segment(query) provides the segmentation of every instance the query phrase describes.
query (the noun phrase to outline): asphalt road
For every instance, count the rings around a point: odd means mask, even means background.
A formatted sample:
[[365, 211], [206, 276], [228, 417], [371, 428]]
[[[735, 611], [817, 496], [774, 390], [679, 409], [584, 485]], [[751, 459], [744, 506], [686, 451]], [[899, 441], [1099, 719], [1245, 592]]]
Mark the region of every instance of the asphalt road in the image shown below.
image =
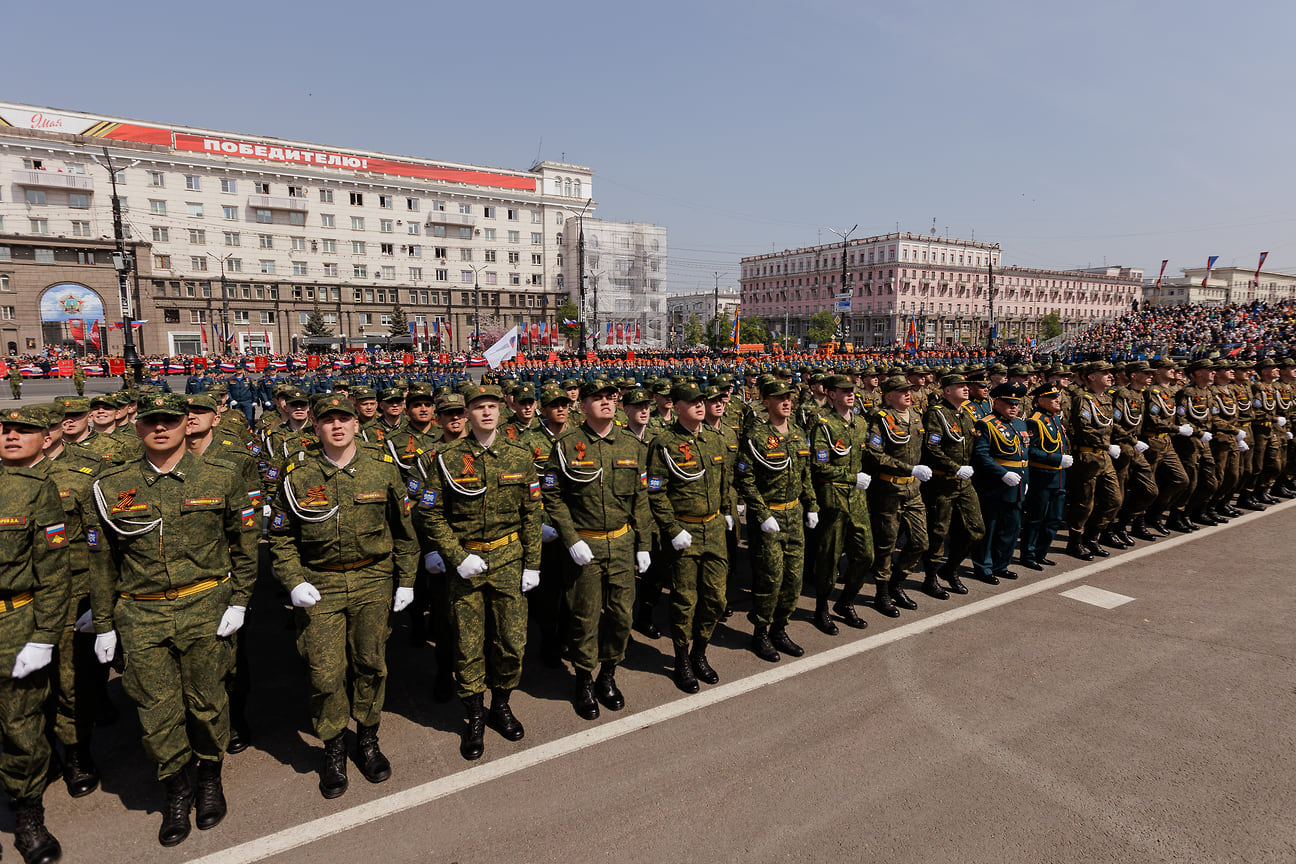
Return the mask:
[[[921, 608], [892, 621], [865, 609], [869, 629], [827, 638], [810, 627], [808, 598], [789, 632], [809, 650], [806, 657], [770, 666], [746, 650], [749, 627], [740, 613], [721, 626], [711, 657], [723, 683], [686, 697], [670, 684], [668, 640], [635, 640], [619, 680], [629, 705], [590, 724], [577, 718], [566, 700], [571, 677], [530, 661], [513, 705], [529, 732], [515, 745], [488, 730], [486, 758], [472, 765], [458, 757], [459, 706], [430, 699], [431, 650], [411, 647], [400, 616], [390, 647], [392, 674], [381, 737], [395, 774], [386, 784], [369, 785], [352, 765], [350, 791], [327, 802], [316, 791], [319, 744], [308, 734], [301, 666], [273, 595], [260, 596], [253, 628], [255, 746], [225, 763], [230, 813], [223, 824], [169, 851], [155, 845], [162, 794], [138, 748], [138, 726], [116, 681], [110, 686], [123, 718], [96, 739], [106, 787], [74, 803], [57, 781], [46, 794], [49, 824], [63, 842], [67, 861], [482, 862], [662, 861], [1109, 862], [1292, 862], [1296, 857], [1292, 762], [1296, 599], [1287, 533], [1296, 527], [1296, 501], [1218, 528], [1161, 541], [1088, 565], [1054, 554], [1062, 565], [994, 588], [970, 581], [971, 595], [940, 603], [913, 592]], [[1113, 592], [1105, 607], [1062, 595], [1079, 587]]]

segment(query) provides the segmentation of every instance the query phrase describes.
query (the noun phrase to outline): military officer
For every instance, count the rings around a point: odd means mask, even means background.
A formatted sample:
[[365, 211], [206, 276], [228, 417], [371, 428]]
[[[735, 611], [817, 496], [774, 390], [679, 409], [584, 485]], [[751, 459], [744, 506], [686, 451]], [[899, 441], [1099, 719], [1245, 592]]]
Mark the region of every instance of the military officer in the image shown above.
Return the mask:
[[1009, 569], [1020, 532], [1024, 485], [1029, 477], [1026, 424], [1016, 416], [1027, 389], [1022, 384], [1004, 382], [991, 389], [992, 415], [977, 421], [973, 450], [974, 482], [981, 504], [987, 534], [973, 549], [973, 567], [976, 577], [990, 584], [999, 584], [1001, 579], [1016, 579], [1016, 574]]
[[1055, 381], [1038, 385], [1031, 393], [1036, 409], [1027, 421], [1030, 483], [1026, 492], [1023, 511], [1023, 526], [1020, 544], [1022, 565], [1036, 571], [1055, 564], [1048, 556], [1054, 537], [1065, 521], [1066, 470], [1075, 464], [1061, 415], [1061, 390]]
[[801, 592], [805, 551], [803, 524], [812, 529], [818, 525], [818, 508], [810, 473], [810, 449], [805, 435], [792, 421], [792, 386], [776, 379], [760, 386], [761, 400], [768, 419], [753, 423], [744, 434], [736, 463], [737, 489], [745, 502], [751, 548], [753, 607], [748, 617], [753, 626], [752, 650], [762, 659], [777, 663], [781, 658], [780, 651], [796, 658], [805, 651], [788, 636], [786, 628]]
[[0, 453], [5, 468], [0, 473], [0, 596], [0, 662], [7, 674], [0, 678], [0, 782], [10, 796], [15, 814], [15, 846], [26, 862], [54, 862], [61, 856], [61, 846], [45, 826], [43, 795], [47, 782], [51, 751], [46, 732], [45, 704], [50, 690], [50, 666], [69, 614], [68, 536], [58, 487], [46, 469], [35, 468], [49, 442], [45, 412], [37, 406], [25, 406], [0, 413]]
[[1069, 528], [1067, 553], [1082, 560], [1092, 560], [1092, 556], [1107, 557], [1109, 553], [1100, 545], [1099, 537], [1116, 515], [1121, 504], [1121, 494], [1113, 460], [1120, 458], [1121, 450], [1112, 440], [1115, 407], [1108, 392], [1113, 382], [1110, 363], [1097, 361], [1084, 366], [1078, 377], [1081, 383], [1067, 432], [1075, 453], [1075, 463], [1068, 471], [1066, 517]]
[[11, 358], [8, 364], [9, 368], [8, 375], [9, 384], [11, 391], [11, 397], [16, 400], [21, 399], [22, 391], [22, 377], [19, 361], [15, 358]]
[[[507, 739], [515, 742], [524, 736], [524, 728], [511, 711], [510, 695], [520, 682], [522, 661], [526, 645], [527, 602], [524, 593], [538, 584], [541, 549], [541, 490], [530, 452], [497, 430], [502, 391], [495, 385], [469, 385], [463, 394], [471, 432], [438, 449], [419, 495], [414, 517], [425, 549], [432, 547], [429, 571], [454, 569], [454, 576], [446, 574], [450, 619], [454, 636], [456, 680], [467, 718], [460, 755], [472, 761], [484, 752], [484, 728], [487, 723]], [[484, 709], [484, 690], [493, 691], [489, 716]]]
[[[1130, 374], [1132, 387], [1142, 392], [1144, 404], [1143, 439], [1149, 446], [1145, 454], [1158, 489], [1158, 496], [1149, 507], [1144, 522], [1155, 532], [1165, 534], [1167, 528], [1186, 533], [1197, 529], [1186, 518], [1184, 509], [1189, 491], [1189, 479], [1174, 445], [1175, 436], [1186, 437], [1193, 435], [1192, 426], [1182, 422], [1176, 413], [1174, 391], [1175, 362], [1167, 358], [1160, 358], [1150, 364], [1151, 372], [1146, 374], [1138, 371]], [[1169, 510], [1168, 523], [1161, 518]]]
[[1214, 365], [1210, 359], [1197, 359], [1185, 366], [1190, 381], [1175, 394], [1176, 411], [1182, 424], [1190, 427], [1190, 434], [1175, 437], [1174, 444], [1189, 480], [1188, 516], [1192, 523], [1203, 526], [1213, 526], [1227, 521], [1227, 517], [1216, 515], [1211, 506], [1217, 483], [1214, 460], [1210, 444], [1213, 439], [1214, 418], [1220, 409], [1215, 405], [1212, 384], [1214, 380]]
[[125, 661], [124, 688], [139, 707], [145, 750], [168, 792], [158, 842], [174, 846], [188, 837], [195, 796], [186, 769], [197, 760], [197, 825], [201, 830], [216, 826], [226, 814], [220, 768], [229, 737], [228, 695], [224, 684], [234, 655], [229, 637], [241, 627], [256, 573], [256, 546], [261, 529], [239, 470], [233, 463], [195, 457], [186, 451], [187, 404], [180, 395], [152, 396], [140, 410], [135, 425], [143, 444], [144, 458], [105, 469], [92, 488], [96, 509], [87, 526], [96, 656], [105, 664], [114, 657], [119, 634]]
[[325, 395], [316, 400], [313, 411], [318, 450], [298, 453], [289, 461], [273, 507], [270, 532], [275, 573], [297, 608], [298, 647], [309, 669], [313, 729], [325, 746], [319, 788], [325, 798], [338, 797], [347, 790], [345, 730], [351, 718], [357, 723], [358, 768], [369, 783], [383, 782], [391, 776], [391, 765], [381, 751], [377, 737], [386, 684], [386, 644], [390, 631], [390, 613], [402, 611], [412, 601], [418, 549], [411, 520], [406, 485], [390, 455], [357, 446], [358, 422], [354, 405], [344, 397]]
[[985, 529], [980, 507], [972, 482], [973, 475], [972, 456], [976, 417], [969, 408], [967, 383], [961, 374], [948, 374], [941, 378], [941, 399], [930, 406], [924, 416], [924, 451], [922, 462], [932, 468], [933, 478], [919, 487], [927, 510], [927, 549], [924, 556], [925, 579], [923, 590], [931, 596], [944, 599], [937, 577], [945, 579], [954, 593], [966, 595], [967, 591], [959, 576], [959, 568], [972, 546], [984, 537]]

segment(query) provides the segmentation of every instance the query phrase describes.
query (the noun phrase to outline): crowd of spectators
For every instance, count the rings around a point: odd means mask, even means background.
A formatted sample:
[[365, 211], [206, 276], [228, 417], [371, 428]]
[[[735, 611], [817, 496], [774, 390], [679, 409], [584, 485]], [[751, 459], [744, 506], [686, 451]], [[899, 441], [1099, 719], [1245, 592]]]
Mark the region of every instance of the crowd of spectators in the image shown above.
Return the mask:
[[1064, 340], [1055, 353], [1067, 360], [1107, 359], [1118, 360], [1149, 359], [1165, 355], [1190, 359], [1214, 356], [1242, 358], [1278, 357], [1296, 354], [1296, 305], [1291, 301], [1263, 303], [1257, 301], [1248, 304], [1148, 306], [1088, 328]]

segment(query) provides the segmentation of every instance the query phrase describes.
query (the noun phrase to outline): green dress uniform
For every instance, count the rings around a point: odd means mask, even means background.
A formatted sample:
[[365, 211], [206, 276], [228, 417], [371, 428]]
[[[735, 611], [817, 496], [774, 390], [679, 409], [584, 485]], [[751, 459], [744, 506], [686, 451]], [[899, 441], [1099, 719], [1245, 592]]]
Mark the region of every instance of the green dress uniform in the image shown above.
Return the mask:
[[[1256, 503], [1275, 503], [1277, 499], [1270, 495], [1269, 489], [1281, 472], [1285, 438], [1282, 427], [1278, 425], [1278, 388], [1276, 382], [1261, 379], [1251, 384], [1253, 449], [1252, 459], [1253, 473], [1246, 490]], [[1257, 364], [1260, 369], [1271, 368], [1275, 365], [1271, 359]]]
[[16, 400], [21, 398], [22, 392], [22, 377], [19, 365], [16, 361], [10, 361], [8, 376], [11, 393], [12, 398]]
[[836, 633], [836, 626], [827, 617], [828, 598], [837, 579], [839, 560], [844, 552], [847, 556], [847, 572], [836, 608], [854, 627], [857, 619], [853, 604], [873, 565], [874, 553], [867, 494], [857, 486], [857, 475], [867, 472], [872, 463], [865, 451], [869, 437], [868, 422], [865, 417], [851, 414], [844, 419], [837, 410], [825, 412], [810, 434], [810, 447], [812, 454], [812, 477], [817, 487], [821, 516], [817, 549], [814, 558], [814, 575], [816, 598], [816, 625], [826, 632]]
[[[1180, 389], [1175, 397], [1176, 409], [1180, 422], [1192, 426], [1192, 435], [1185, 437], [1175, 437], [1174, 443], [1190, 483], [1188, 506], [1192, 521], [1205, 525], [1215, 525], [1218, 521], [1206, 513], [1217, 487], [1214, 459], [1210, 445], [1214, 415], [1218, 412], [1210, 387], [1199, 387], [1191, 384]], [[1210, 361], [1202, 361], [1208, 369]], [[1190, 372], [1195, 367], [1191, 363], [1188, 368]]]
[[288, 465], [272, 508], [270, 535], [275, 575], [289, 592], [305, 581], [316, 587], [321, 599], [312, 606], [297, 609], [297, 647], [308, 667], [312, 729], [323, 742], [331, 741], [344, 732], [352, 718], [362, 730], [378, 726], [384, 701], [387, 672], [385, 657], [394, 589], [414, 586], [418, 549], [410, 514], [406, 484], [389, 455], [360, 446], [345, 466], [334, 465], [320, 450], [298, 453]]
[[237, 465], [219, 459], [203, 459], [186, 453], [172, 470], [162, 475], [145, 459], [106, 468], [92, 486], [96, 508], [87, 525], [87, 545], [91, 553], [91, 603], [96, 634], [118, 631], [125, 664], [123, 687], [139, 708], [144, 750], [164, 780], [180, 773], [194, 759], [220, 763], [229, 740], [229, 715], [225, 681], [233, 659], [232, 643], [216, 635], [217, 625], [228, 606], [247, 606], [255, 578], [260, 523]]
[[1238, 485], [1241, 467], [1238, 434], [1246, 432], [1243, 426], [1242, 410], [1231, 382], [1212, 385], [1213, 414], [1211, 450], [1215, 465], [1215, 475], [1216, 487], [1212, 502], [1215, 512], [1228, 516], [1240, 515], [1240, 511], [1230, 512], [1229, 500]]
[[1143, 522], [1147, 510], [1158, 494], [1154, 473], [1143, 451], [1150, 448], [1141, 440], [1145, 416], [1145, 406], [1142, 394], [1128, 387], [1116, 386], [1106, 391], [1112, 400], [1113, 408], [1112, 442], [1121, 448], [1121, 456], [1114, 462], [1122, 504], [1116, 520], [1112, 527], [1119, 532], [1122, 540], [1128, 539], [1124, 532], [1127, 524], [1133, 523], [1135, 531], [1145, 540], [1150, 538]]
[[[868, 453], [880, 469], [868, 491], [874, 547], [874, 577], [877, 587], [879, 610], [889, 615], [888, 607], [917, 608], [902, 588], [905, 579], [926, 549], [928, 530], [919, 480], [911, 472], [921, 463], [924, 433], [918, 408], [914, 406], [903, 413], [893, 408], [881, 408], [874, 416], [867, 445]], [[896, 550], [902, 531], [909, 538], [902, 549]], [[890, 604], [881, 598], [884, 593], [890, 596]]]
[[[810, 451], [807, 436], [789, 420], [786, 434], [767, 421], [754, 423], [744, 436], [736, 463], [737, 490], [747, 506], [747, 530], [752, 568], [753, 607], [747, 618], [757, 628], [772, 628], [777, 632], [784, 631], [797, 604], [802, 587], [805, 546], [804, 524], [806, 515], [819, 512], [810, 471]], [[777, 523], [778, 532], [767, 532], [760, 527], [772, 517]]]
[[1183, 511], [1190, 490], [1188, 478], [1173, 441], [1179, 436], [1181, 422], [1175, 411], [1174, 393], [1161, 385], [1153, 384], [1143, 389], [1143, 437], [1149, 448], [1144, 454], [1152, 471], [1158, 490], [1158, 496], [1149, 507], [1146, 520], [1160, 526], [1160, 517], [1166, 510], [1170, 511], [1171, 527], [1177, 530], [1186, 530]]
[[964, 466], [971, 467], [976, 418], [967, 402], [957, 408], [942, 398], [929, 407], [924, 416], [924, 450], [922, 462], [933, 470], [933, 479], [921, 485], [921, 494], [927, 509], [927, 547], [924, 560], [928, 580], [937, 575], [949, 582], [957, 593], [965, 593], [957, 572], [973, 545], [984, 537], [985, 529], [980, 506], [971, 478], [959, 478], [956, 473]]
[[565, 596], [570, 613], [569, 638], [570, 658], [582, 685], [598, 662], [602, 683], [624, 659], [632, 622], [634, 603], [636, 553], [651, 551], [651, 519], [646, 488], [646, 470], [640, 441], [626, 429], [615, 425], [601, 438], [584, 422], [577, 428], [563, 433], [554, 441], [541, 482], [545, 513], [557, 533], [564, 550], [584, 541], [594, 558], [587, 564], [573, 567]]
[[1099, 535], [1115, 517], [1121, 504], [1119, 483], [1110, 453], [1115, 410], [1110, 395], [1083, 390], [1074, 403], [1068, 434], [1075, 453], [1075, 463], [1068, 471], [1066, 517], [1069, 528], [1092, 551]]

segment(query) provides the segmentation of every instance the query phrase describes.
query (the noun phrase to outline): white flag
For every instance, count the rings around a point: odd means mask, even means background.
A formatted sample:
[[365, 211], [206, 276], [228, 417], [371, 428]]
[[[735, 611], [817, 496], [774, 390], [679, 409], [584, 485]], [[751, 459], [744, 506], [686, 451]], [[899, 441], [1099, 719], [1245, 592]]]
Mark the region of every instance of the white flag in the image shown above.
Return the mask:
[[483, 355], [492, 369], [497, 369], [503, 361], [515, 359], [517, 353], [518, 327], [515, 325], [496, 342], [485, 351]]

